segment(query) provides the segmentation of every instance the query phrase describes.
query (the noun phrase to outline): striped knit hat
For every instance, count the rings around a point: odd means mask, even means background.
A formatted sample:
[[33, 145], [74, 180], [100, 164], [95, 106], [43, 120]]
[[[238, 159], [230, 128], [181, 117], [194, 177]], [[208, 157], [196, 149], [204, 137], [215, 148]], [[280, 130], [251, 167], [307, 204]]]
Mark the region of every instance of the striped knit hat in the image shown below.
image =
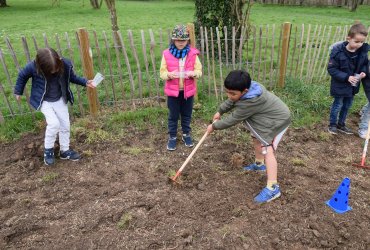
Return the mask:
[[186, 26], [181, 24], [175, 26], [172, 32], [172, 40], [189, 40], [189, 32]]

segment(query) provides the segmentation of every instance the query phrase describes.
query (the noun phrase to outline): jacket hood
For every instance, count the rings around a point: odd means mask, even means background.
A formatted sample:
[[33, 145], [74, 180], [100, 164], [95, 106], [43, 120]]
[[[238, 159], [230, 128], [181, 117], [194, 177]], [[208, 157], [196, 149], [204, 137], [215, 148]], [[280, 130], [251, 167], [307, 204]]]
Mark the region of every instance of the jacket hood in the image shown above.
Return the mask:
[[[342, 51], [347, 51], [346, 48], [346, 47], [348, 44], [348, 42], [346, 41], [342, 42], [338, 42], [334, 43], [331, 47], [332, 52], [330, 52], [334, 55]], [[368, 43], [363, 43], [363, 45], [359, 48], [359, 52], [361, 53], [363, 52], [367, 53], [369, 50], [370, 49]]]
[[346, 41], [342, 42], [338, 42], [332, 45], [332, 52], [331, 50], [332, 55], [336, 55], [338, 53], [342, 51], [343, 51], [347, 50], [344, 48], [347, 46], [348, 42]]
[[240, 99], [243, 100], [248, 99], [252, 99], [252, 98], [260, 96], [262, 93], [262, 88], [258, 82], [252, 81], [249, 89], [248, 92], [243, 95]]

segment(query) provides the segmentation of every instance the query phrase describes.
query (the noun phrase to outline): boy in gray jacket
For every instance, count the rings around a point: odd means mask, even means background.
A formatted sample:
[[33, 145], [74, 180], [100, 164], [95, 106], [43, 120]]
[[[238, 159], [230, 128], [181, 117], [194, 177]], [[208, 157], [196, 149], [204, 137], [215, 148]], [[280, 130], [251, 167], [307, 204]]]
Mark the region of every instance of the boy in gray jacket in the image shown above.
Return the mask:
[[[243, 168], [247, 171], [265, 171], [267, 168], [267, 185], [254, 199], [255, 202], [260, 203], [268, 202], [277, 198], [281, 195], [279, 186], [277, 182], [277, 162], [275, 156], [275, 151], [283, 135], [286, 131], [291, 121], [290, 111], [286, 105], [277, 96], [266, 90], [263, 86], [256, 82], [251, 80], [250, 75], [245, 71], [240, 70], [230, 71], [224, 82], [224, 86], [229, 99], [220, 105], [219, 110], [213, 117], [214, 123], [208, 126], [207, 130], [210, 134], [215, 130], [225, 129], [233, 126], [243, 121], [247, 128], [251, 133], [253, 138], [255, 153], [255, 162]], [[231, 114], [221, 120], [221, 115], [233, 110]]]

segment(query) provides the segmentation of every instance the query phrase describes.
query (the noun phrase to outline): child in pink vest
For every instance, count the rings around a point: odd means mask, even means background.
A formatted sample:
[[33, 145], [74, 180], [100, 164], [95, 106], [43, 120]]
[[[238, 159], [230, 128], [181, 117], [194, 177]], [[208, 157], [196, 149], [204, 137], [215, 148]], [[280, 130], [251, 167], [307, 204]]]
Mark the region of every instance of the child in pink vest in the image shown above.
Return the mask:
[[176, 149], [178, 121], [181, 117], [182, 136], [182, 140], [187, 147], [193, 147], [193, 142], [190, 134], [191, 130], [190, 126], [193, 107], [193, 98], [196, 92], [196, 84], [194, 79], [202, 76], [202, 66], [198, 57], [199, 52], [197, 49], [190, 47], [189, 40], [189, 33], [185, 25], [176, 25], [172, 33], [172, 41], [168, 49], [164, 50], [160, 70], [160, 76], [165, 82], [165, 86], [164, 91], [167, 96], [167, 105], [169, 110], [168, 123], [168, 128], [169, 138], [166, 149], [172, 151]]

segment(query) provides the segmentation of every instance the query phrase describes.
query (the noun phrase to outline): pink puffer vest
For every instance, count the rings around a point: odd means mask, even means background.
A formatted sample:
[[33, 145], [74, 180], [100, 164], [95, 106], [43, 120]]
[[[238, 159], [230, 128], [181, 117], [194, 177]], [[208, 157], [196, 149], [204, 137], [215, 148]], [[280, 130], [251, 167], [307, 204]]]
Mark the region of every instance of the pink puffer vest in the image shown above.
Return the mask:
[[[174, 79], [165, 81], [164, 93], [168, 96], [178, 97], [179, 93], [179, 78]], [[167, 49], [162, 53], [166, 61], [168, 73], [169, 72], [175, 71], [179, 69], [179, 60], [170, 53], [169, 49]], [[186, 57], [184, 68], [185, 71], [193, 71], [196, 60], [196, 56], [200, 53], [196, 48], [190, 48], [190, 49]], [[195, 95], [196, 91], [196, 86], [193, 78], [188, 79], [184, 79], [184, 98], [188, 98]]]

